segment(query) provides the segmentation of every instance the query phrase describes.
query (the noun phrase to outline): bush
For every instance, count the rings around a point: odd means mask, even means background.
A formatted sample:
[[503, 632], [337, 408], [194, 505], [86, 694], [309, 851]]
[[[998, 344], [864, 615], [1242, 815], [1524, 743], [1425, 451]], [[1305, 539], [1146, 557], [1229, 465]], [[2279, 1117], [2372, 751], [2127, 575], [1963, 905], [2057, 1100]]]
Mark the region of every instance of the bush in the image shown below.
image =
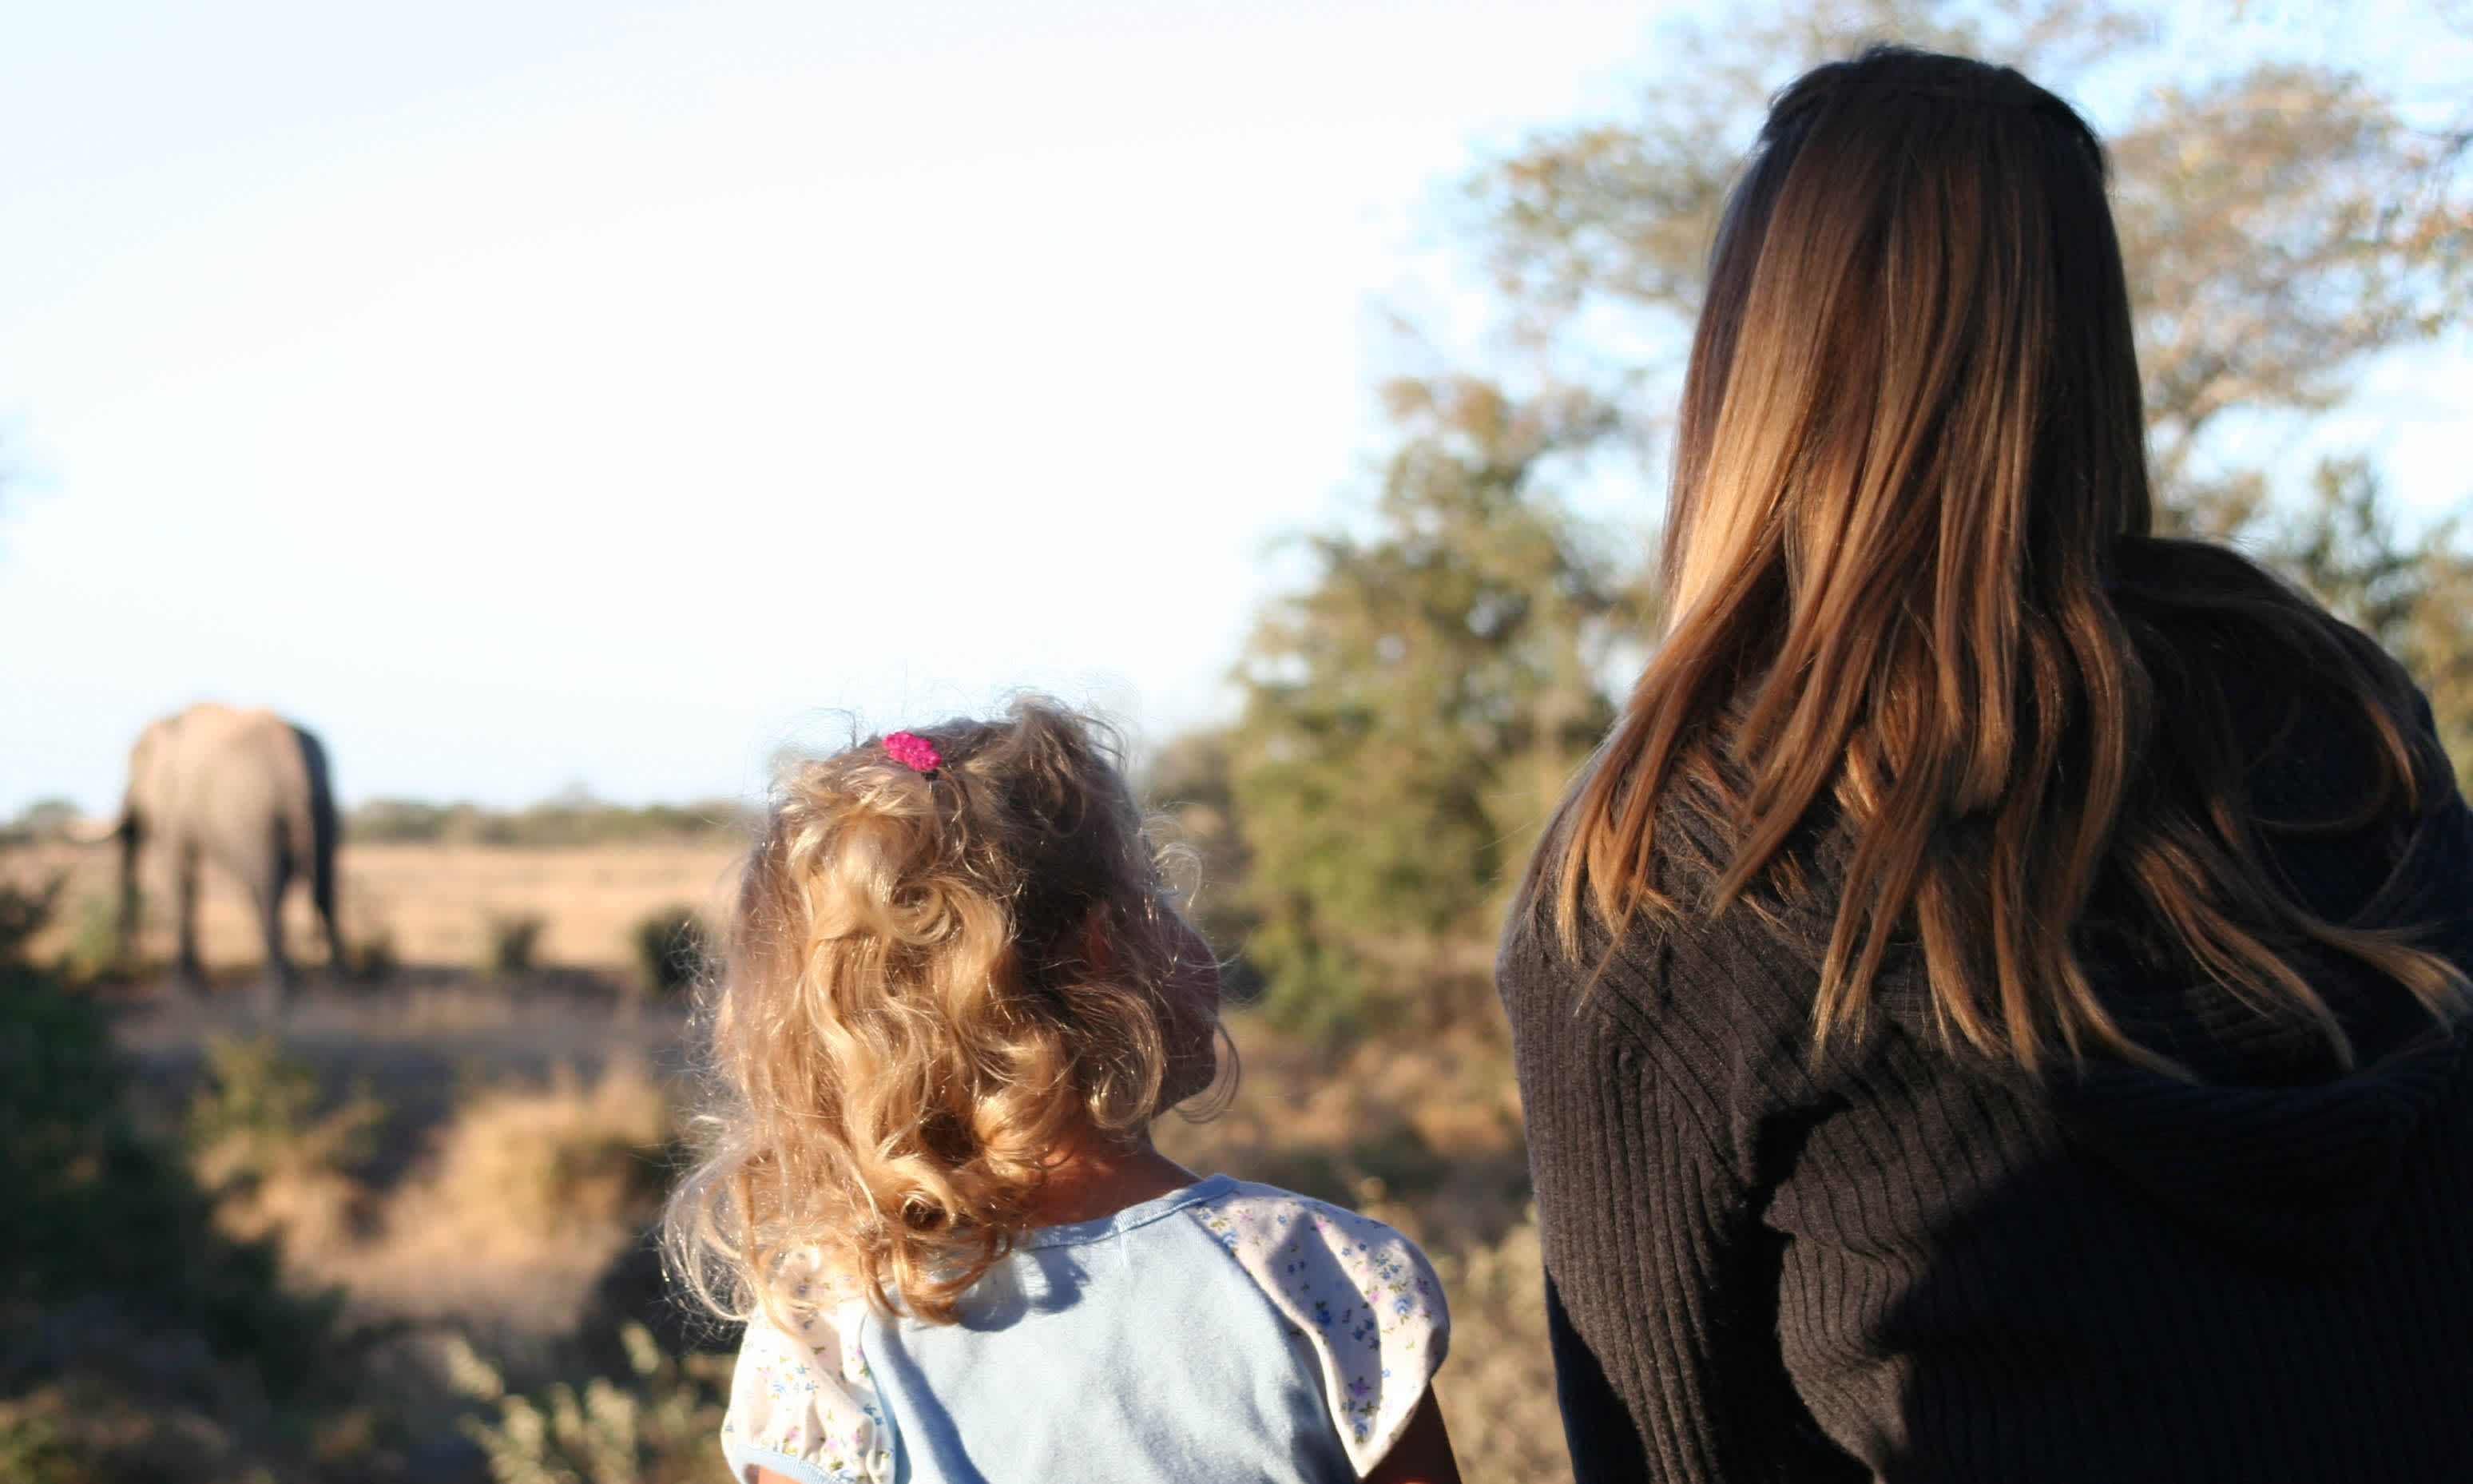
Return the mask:
[[536, 914], [514, 914], [491, 919], [487, 926], [487, 969], [492, 975], [507, 976], [527, 973], [536, 968], [540, 937], [546, 926], [545, 919]]
[[67, 915], [67, 933], [60, 967], [72, 982], [86, 982], [128, 970], [132, 967], [123, 962], [119, 897], [114, 891], [91, 891], [81, 896]]
[[366, 983], [379, 983], [391, 978], [400, 966], [392, 928], [378, 927], [365, 932], [348, 947], [349, 959], [348, 969], [352, 977]]
[[12, 821], [0, 825], [0, 843], [38, 843], [65, 838], [82, 817], [82, 812], [74, 802], [65, 799], [51, 798], [37, 801], [28, 805]]
[[288, 1054], [272, 1034], [249, 1037], [215, 1036], [205, 1045], [206, 1079], [189, 1108], [188, 1134], [194, 1175], [218, 1204], [220, 1224], [231, 1234], [246, 1239], [272, 1237], [285, 1244], [333, 1244], [350, 1224], [360, 1189], [351, 1175], [371, 1158], [386, 1109], [359, 1088], [334, 1109], [323, 1112], [320, 1081], [314, 1066]]
[[467, 1417], [462, 1430], [487, 1453], [492, 1478], [500, 1484], [544, 1484], [564, 1480], [589, 1480], [591, 1484], [659, 1484], [709, 1477], [719, 1450], [716, 1445], [731, 1362], [724, 1356], [665, 1354], [642, 1326], [630, 1323], [621, 1331], [634, 1377], [621, 1383], [594, 1376], [581, 1392], [562, 1382], [538, 1399], [509, 1391], [502, 1374], [458, 1336], [449, 1346], [447, 1364], [458, 1390], [497, 1409], [495, 1422]]
[[703, 922], [691, 908], [677, 904], [649, 915], [638, 923], [634, 933], [642, 983], [654, 993], [664, 996], [676, 994], [695, 984], [709, 968], [709, 952]]
[[28, 944], [48, 925], [65, 882], [65, 876], [55, 876], [42, 887], [31, 888], [0, 882], [0, 965], [21, 962]]
[[1246, 984], [1256, 992], [1250, 1000], [1228, 995], [1233, 1008], [1257, 1009], [1277, 1028], [1330, 1045], [1355, 1041], [1367, 1033], [1384, 1008], [1367, 986], [1362, 965], [1348, 945], [1326, 941], [1292, 920], [1278, 920], [1262, 927], [1246, 945], [1244, 961], [1251, 971]]
[[[94, 1000], [65, 992], [54, 977], [17, 961], [0, 961], [0, 1380], [5, 1380], [24, 1337], [43, 1329], [46, 1311], [101, 1302], [146, 1324], [192, 1331], [231, 1368], [251, 1369], [278, 1391], [306, 1384], [327, 1344], [332, 1304], [289, 1296], [279, 1289], [274, 1252], [265, 1243], [232, 1241], [214, 1226], [212, 1201], [197, 1185], [175, 1152], [147, 1137], [130, 1114], [127, 1071], [110, 1050], [107, 1014]], [[10, 893], [12, 910], [23, 910], [25, 893]]]

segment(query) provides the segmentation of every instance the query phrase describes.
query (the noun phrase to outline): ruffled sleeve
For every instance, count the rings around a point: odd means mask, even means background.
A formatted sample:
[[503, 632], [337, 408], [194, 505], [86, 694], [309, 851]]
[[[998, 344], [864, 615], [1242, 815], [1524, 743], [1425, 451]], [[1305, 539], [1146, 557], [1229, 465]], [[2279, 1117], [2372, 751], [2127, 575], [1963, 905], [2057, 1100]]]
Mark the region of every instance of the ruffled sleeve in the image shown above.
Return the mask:
[[759, 1315], [746, 1329], [735, 1365], [731, 1400], [721, 1430], [721, 1443], [733, 1479], [743, 1483], [758, 1464], [801, 1484], [890, 1484], [895, 1475], [890, 1435], [857, 1337], [864, 1305], [853, 1302], [805, 1317], [789, 1330]]
[[1324, 1391], [1343, 1447], [1360, 1477], [1387, 1453], [1414, 1413], [1448, 1349], [1449, 1316], [1442, 1287], [1421, 1251], [1403, 1234], [1380, 1221], [1272, 1187], [1241, 1184], [1197, 1211], [1199, 1218], [1295, 1328], [1309, 1338], [1320, 1356]]

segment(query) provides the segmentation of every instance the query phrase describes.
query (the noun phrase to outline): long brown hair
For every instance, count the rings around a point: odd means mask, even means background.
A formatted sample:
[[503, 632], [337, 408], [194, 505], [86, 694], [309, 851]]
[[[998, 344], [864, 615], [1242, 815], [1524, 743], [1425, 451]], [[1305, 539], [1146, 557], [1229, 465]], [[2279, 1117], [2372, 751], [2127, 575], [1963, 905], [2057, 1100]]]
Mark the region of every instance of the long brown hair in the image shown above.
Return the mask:
[[[2340, 927], [2300, 905], [2266, 860], [2243, 776], [2256, 758], [2203, 666], [2149, 663], [2163, 623], [2213, 625], [2334, 699], [2373, 742], [2378, 782], [2355, 813], [2309, 826], [2330, 831], [2405, 818], [2447, 768], [2417, 726], [2412, 685], [2375, 647], [2231, 553], [2154, 539], [2129, 306], [2098, 139], [2070, 107], [2010, 69], [1897, 47], [1813, 70], [1779, 95], [1720, 225], [1683, 395], [1663, 561], [1669, 628], [1561, 824], [1554, 877], [1559, 935], [1576, 949], [1584, 903], [1620, 932], [1635, 913], [1688, 910], [1660, 879], [1661, 807], [1692, 809], [1729, 844], [1699, 855], [1712, 882], [1688, 909], [1718, 912], [1760, 883], [1799, 880], [1799, 845], [1825, 817], [1844, 851], [1814, 1011], [1815, 1040], [1863, 1025], [1886, 954], [1914, 946], [1943, 1038], [2030, 1068], [2057, 1049], [2169, 1065], [2124, 1035], [2098, 998], [2072, 939], [2099, 888], [2123, 890], [2166, 947], [2263, 1012], [2315, 1026], [2341, 1061], [2351, 1055], [2341, 1024], [2293, 962], [2306, 945], [2336, 950], [2403, 984], [2444, 1018], [2462, 1001], [2464, 976], [2399, 933]], [[2131, 566], [2162, 571], [2150, 604], [2125, 595]]]

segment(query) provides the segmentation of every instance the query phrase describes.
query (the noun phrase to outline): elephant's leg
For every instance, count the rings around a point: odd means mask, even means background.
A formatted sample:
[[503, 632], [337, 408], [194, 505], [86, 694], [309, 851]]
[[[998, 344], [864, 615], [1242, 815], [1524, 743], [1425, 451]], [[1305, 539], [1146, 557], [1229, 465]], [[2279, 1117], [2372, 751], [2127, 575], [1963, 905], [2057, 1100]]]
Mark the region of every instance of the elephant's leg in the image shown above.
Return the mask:
[[266, 868], [252, 881], [265, 947], [265, 969], [261, 1004], [271, 1013], [280, 1009], [294, 988], [295, 974], [286, 950], [281, 909], [291, 874], [289, 857], [278, 824], [276, 844]]
[[203, 987], [204, 980], [199, 949], [199, 917], [200, 851], [193, 842], [180, 841], [173, 846], [172, 860], [178, 944], [175, 973], [186, 986]]
[[139, 970], [139, 933], [141, 924], [140, 852], [143, 826], [138, 816], [132, 810], [125, 811], [118, 833], [120, 850], [119, 905], [115, 948], [117, 972], [133, 975]]
[[348, 970], [348, 962], [343, 937], [339, 927], [331, 858], [321, 867], [314, 867], [310, 877], [314, 905], [322, 924], [328, 952], [330, 975], [341, 976]]

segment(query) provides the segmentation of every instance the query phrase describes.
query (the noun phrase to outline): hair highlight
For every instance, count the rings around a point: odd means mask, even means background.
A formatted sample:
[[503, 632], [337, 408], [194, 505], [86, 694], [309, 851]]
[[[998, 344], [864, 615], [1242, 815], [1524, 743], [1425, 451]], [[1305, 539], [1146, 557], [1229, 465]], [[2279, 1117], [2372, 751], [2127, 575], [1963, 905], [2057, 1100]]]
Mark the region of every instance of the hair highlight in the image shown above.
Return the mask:
[[[2406, 730], [2416, 698], [2394, 662], [2235, 555], [2154, 539], [2127, 295], [2097, 137], [2069, 107], [2009, 69], [1886, 46], [1813, 71], [1780, 94], [1721, 222], [1686, 379], [1662, 562], [1669, 627], [1531, 874], [1531, 893], [1550, 874], [1557, 933], [1576, 952], [1584, 911], [1621, 931], [1637, 913], [1717, 912], [1763, 883], [1794, 890], [1799, 850], [1824, 821], [1845, 851], [1813, 1011], [1814, 1049], [1867, 1023], [1876, 982], [1892, 950], [1916, 951], [1946, 1040], [2023, 1066], [2094, 1052], [2177, 1070], [2124, 1034], [2097, 996], [2072, 940], [2100, 891], [2118, 879], [2171, 951], [2265, 1014], [2304, 1022], [2349, 1061], [2343, 1028], [2292, 961], [2306, 945], [2336, 950], [2401, 983], [2443, 1019], [2461, 1012], [2465, 976], [2400, 933], [2355, 930], [2311, 916], [2268, 866], [2218, 678], [2172, 667], [2162, 623], [2209, 624], [2293, 670], [2373, 739], [2380, 779], [2356, 823], [2387, 817], [2448, 776], [2444, 757]], [[1689, 808], [1728, 843], [1712, 856], [1671, 837], [1660, 811]], [[1697, 900], [1680, 900], [1662, 870], [1678, 853], [1711, 879]]]
[[915, 771], [875, 740], [786, 770], [740, 878], [723, 974], [708, 990], [706, 1099], [692, 1129], [704, 1148], [666, 1210], [664, 1241], [673, 1268], [708, 1307], [732, 1319], [818, 1302], [819, 1284], [934, 1322], [951, 1322], [958, 1298], [1021, 1233], [1054, 1153], [1081, 1134], [1131, 1141], [1166, 1109], [1207, 1090], [1219, 1067], [1216, 1004], [1189, 989], [1196, 941], [1172, 909], [1139, 809], [1098, 725], [1044, 700], [1027, 699], [997, 722], [955, 721], [919, 731], [942, 756], [933, 778]]

